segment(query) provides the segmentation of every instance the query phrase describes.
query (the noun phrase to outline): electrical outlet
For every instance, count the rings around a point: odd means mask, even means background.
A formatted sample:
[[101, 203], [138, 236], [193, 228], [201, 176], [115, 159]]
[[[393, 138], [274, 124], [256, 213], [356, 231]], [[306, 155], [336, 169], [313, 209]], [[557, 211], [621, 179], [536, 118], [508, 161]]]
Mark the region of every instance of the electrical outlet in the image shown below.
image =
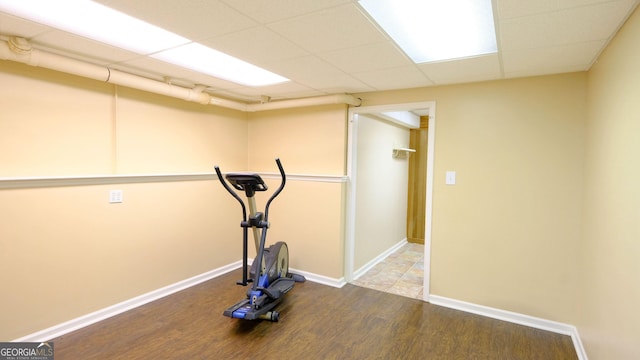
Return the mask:
[[122, 203], [123, 201], [123, 194], [122, 190], [110, 190], [109, 195], [109, 203]]

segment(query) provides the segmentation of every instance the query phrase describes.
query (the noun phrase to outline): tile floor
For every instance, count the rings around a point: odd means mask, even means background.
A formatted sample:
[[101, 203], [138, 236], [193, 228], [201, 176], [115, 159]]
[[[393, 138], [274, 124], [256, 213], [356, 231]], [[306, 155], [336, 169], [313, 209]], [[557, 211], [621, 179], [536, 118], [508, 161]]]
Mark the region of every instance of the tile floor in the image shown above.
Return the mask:
[[352, 282], [355, 285], [413, 298], [423, 299], [424, 245], [408, 243], [390, 255], [383, 261], [377, 264], [371, 269], [360, 277]]

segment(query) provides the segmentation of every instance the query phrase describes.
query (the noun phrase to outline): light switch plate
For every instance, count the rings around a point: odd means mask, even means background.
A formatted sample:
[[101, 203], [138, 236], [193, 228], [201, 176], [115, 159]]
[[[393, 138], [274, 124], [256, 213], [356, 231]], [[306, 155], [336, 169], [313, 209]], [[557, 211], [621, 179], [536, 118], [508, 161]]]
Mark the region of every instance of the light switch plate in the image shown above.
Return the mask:
[[448, 185], [455, 185], [456, 183], [456, 172], [454, 171], [447, 171], [446, 174], [446, 178], [445, 183]]
[[109, 203], [122, 203], [123, 201], [123, 195], [122, 190], [110, 190], [109, 195]]

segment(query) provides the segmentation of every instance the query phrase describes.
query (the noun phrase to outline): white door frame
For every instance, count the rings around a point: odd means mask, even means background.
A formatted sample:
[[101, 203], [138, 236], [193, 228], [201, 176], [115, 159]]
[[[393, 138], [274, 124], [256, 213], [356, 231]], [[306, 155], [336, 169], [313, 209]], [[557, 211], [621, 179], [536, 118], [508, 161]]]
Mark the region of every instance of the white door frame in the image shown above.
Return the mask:
[[424, 262], [424, 293], [423, 300], [429, 301], [430, 287], [430, 276], [431, 234], [432, 223], [433, 197], [434, 162], [435, 142], [436, 118], [435, 114], [436, 108], [435, 101], [407, 103], [356, 107], [350, 107], [348, 115], [348, 125], [347, 186], [345, 238], [345, 281], [349, 282], [353, 280], [354, 273], [355, 237], [355, 217], [356, 183], [357, 173], [355, 164], [357, 164], [358, 124], [358, 115], [394, 111], [414, 111], [418, 110], [422, 113], [427, 113], [429, 117], [426, 177], [426, 208], [425, 231]]

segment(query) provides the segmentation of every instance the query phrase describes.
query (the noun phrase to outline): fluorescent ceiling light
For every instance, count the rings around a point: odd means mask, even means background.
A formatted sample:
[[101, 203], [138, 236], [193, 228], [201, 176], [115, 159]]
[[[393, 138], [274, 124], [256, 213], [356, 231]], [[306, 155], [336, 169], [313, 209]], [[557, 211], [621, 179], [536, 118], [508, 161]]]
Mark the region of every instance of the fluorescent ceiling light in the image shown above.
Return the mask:
[[188, 68], [223, 79], [250, 86], [260, 86], [274, 84], [288, 81], [288, 79], [228, 55], [205, 46], [198, 43], [192, 43], [167, 50], [151, 55], [154, 58]]
[[148, 55], [190, 69], [223, 78], [229, 81], [251, 86], [262, 86], [289, 81], [287, 79], [263, 69], [204, 46], [166, 30], [92, 1], [86, 0], [66, 0], [62, 1], [40, 0], [0, 0], [0, 10], [10, 14], [130, 51], [144, 55]]
[[359, 0], [362, 7], [387, 33], [415, 63], [434, 62], [495, 53], [497, 49], [492, 7], [490, 0]]
[[92, 1], [79, 0], [52, 1], [48, 0], [0, 0], [0, 9], [11, 14], [104, 43], [141, 54], [147, 54], [188, 43], [190, 40], [115, 10]]

